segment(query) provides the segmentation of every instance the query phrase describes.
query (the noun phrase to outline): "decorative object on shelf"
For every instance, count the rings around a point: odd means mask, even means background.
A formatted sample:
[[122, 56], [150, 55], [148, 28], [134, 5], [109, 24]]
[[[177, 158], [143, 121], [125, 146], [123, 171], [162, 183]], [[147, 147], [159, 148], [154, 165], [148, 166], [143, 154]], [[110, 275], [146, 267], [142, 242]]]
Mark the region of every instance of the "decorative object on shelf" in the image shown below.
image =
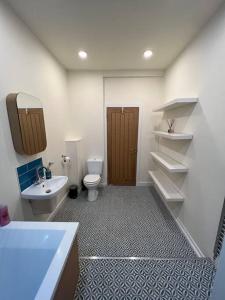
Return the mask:
[[174, 133], [174, 129], [175, 119], [167, 119], [168, 127], [169, 125], [168, 132], [169, 133]]

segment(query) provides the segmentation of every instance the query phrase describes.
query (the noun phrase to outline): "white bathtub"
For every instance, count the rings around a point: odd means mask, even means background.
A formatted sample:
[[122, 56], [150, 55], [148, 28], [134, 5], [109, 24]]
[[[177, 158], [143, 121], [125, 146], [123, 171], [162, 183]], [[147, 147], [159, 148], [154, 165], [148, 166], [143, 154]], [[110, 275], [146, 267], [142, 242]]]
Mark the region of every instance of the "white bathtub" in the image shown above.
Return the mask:
[[11, 300], [15, 299], [20, 300], [47, 300], [52, 299], [59, 280], [72, 245], [77, 233], [79, 223], [49, 222], [12, 222], [4, 227], [0, 227], [0, 300]]

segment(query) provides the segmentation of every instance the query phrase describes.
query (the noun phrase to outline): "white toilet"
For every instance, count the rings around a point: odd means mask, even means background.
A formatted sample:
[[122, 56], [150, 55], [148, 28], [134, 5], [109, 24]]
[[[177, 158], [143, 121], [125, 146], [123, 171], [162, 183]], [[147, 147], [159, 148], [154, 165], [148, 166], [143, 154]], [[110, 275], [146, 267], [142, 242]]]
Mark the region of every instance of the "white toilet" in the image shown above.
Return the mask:
[[88, 175], [85, 176], [83, 180], [83, 182], [85, 186], [88, 190], [88, 201], [94, 201], [97, 199], [98, 195], [98, 191], [97, 189], [101, 180], [102, 169], [103, 165], [103, 161], [102, 159], [92, 158], [87, 160]]

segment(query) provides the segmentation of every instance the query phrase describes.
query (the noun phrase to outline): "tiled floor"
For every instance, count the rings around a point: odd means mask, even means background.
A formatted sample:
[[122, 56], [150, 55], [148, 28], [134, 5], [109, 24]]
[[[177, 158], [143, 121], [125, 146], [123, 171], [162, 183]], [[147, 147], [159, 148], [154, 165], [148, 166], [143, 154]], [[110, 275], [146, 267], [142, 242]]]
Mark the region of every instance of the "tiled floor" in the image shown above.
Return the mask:
[[[121, 300], [143, 299], [156, 300], [207, 300], [214, 271], [214, 266], [211, 260], [198, 258], [154, 190], [146, 187], [106, 187], [101, 191], [97, 202], [87, 202], [87, 197], [84, 192], [75, 200], [68, 199], [65, 207], [55, 216], [55, 221], [80, 221], [79, 237], [81, 274], [78, 288], [75, 299], [102, 300], [106, 299]], [[142, 259], [128, 259], [131, 257], [142, 257]], [[92, 255], [99, 259], [91, 259]]]
[[114, 260], [89, 260], [81, 260], [81, 270], [80, 281], [75, 300], [93, 300], [97, 299], [106, 300], [114, 299], [123, 300], [180, 300], [204, 300], [208, 299], [209, 292], [210, 288], [211, 278], [213, 274], [213, 265], [211, 261], [206, 259], [184, 260], [185, 259], [174, 260]]
[[80, 221], [79, 240], [80, 256], [93, 256], [126, 257], [131, 256], [159, 258], [177, 258], [196, 257], [194, 252], [163, 204], [160, 200], [156, 201], [150, 189], [146, 187], [107, 187], [101, 191], [97, 202], [87, 202], [86, 193], [82, 194], [77, 200], [68, 200], [64, 209], [59, 212], [55, 219], [58, 221]]

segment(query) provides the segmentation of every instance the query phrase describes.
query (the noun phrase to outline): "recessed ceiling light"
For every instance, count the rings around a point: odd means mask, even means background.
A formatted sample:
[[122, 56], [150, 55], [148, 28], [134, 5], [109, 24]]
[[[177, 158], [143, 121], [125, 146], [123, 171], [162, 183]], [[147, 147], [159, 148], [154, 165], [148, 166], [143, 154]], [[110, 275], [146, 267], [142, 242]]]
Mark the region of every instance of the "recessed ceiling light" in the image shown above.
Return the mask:
[[87, 52], [83, 51], [79, 51], [78, 54], [78, 56], [82, 59], [86, 59], [87, 57]]
[[152, 57], [153, 56], [153, 52], [150, 50], [146, 50], [143, 55], [145, 59], [148, 59]]

